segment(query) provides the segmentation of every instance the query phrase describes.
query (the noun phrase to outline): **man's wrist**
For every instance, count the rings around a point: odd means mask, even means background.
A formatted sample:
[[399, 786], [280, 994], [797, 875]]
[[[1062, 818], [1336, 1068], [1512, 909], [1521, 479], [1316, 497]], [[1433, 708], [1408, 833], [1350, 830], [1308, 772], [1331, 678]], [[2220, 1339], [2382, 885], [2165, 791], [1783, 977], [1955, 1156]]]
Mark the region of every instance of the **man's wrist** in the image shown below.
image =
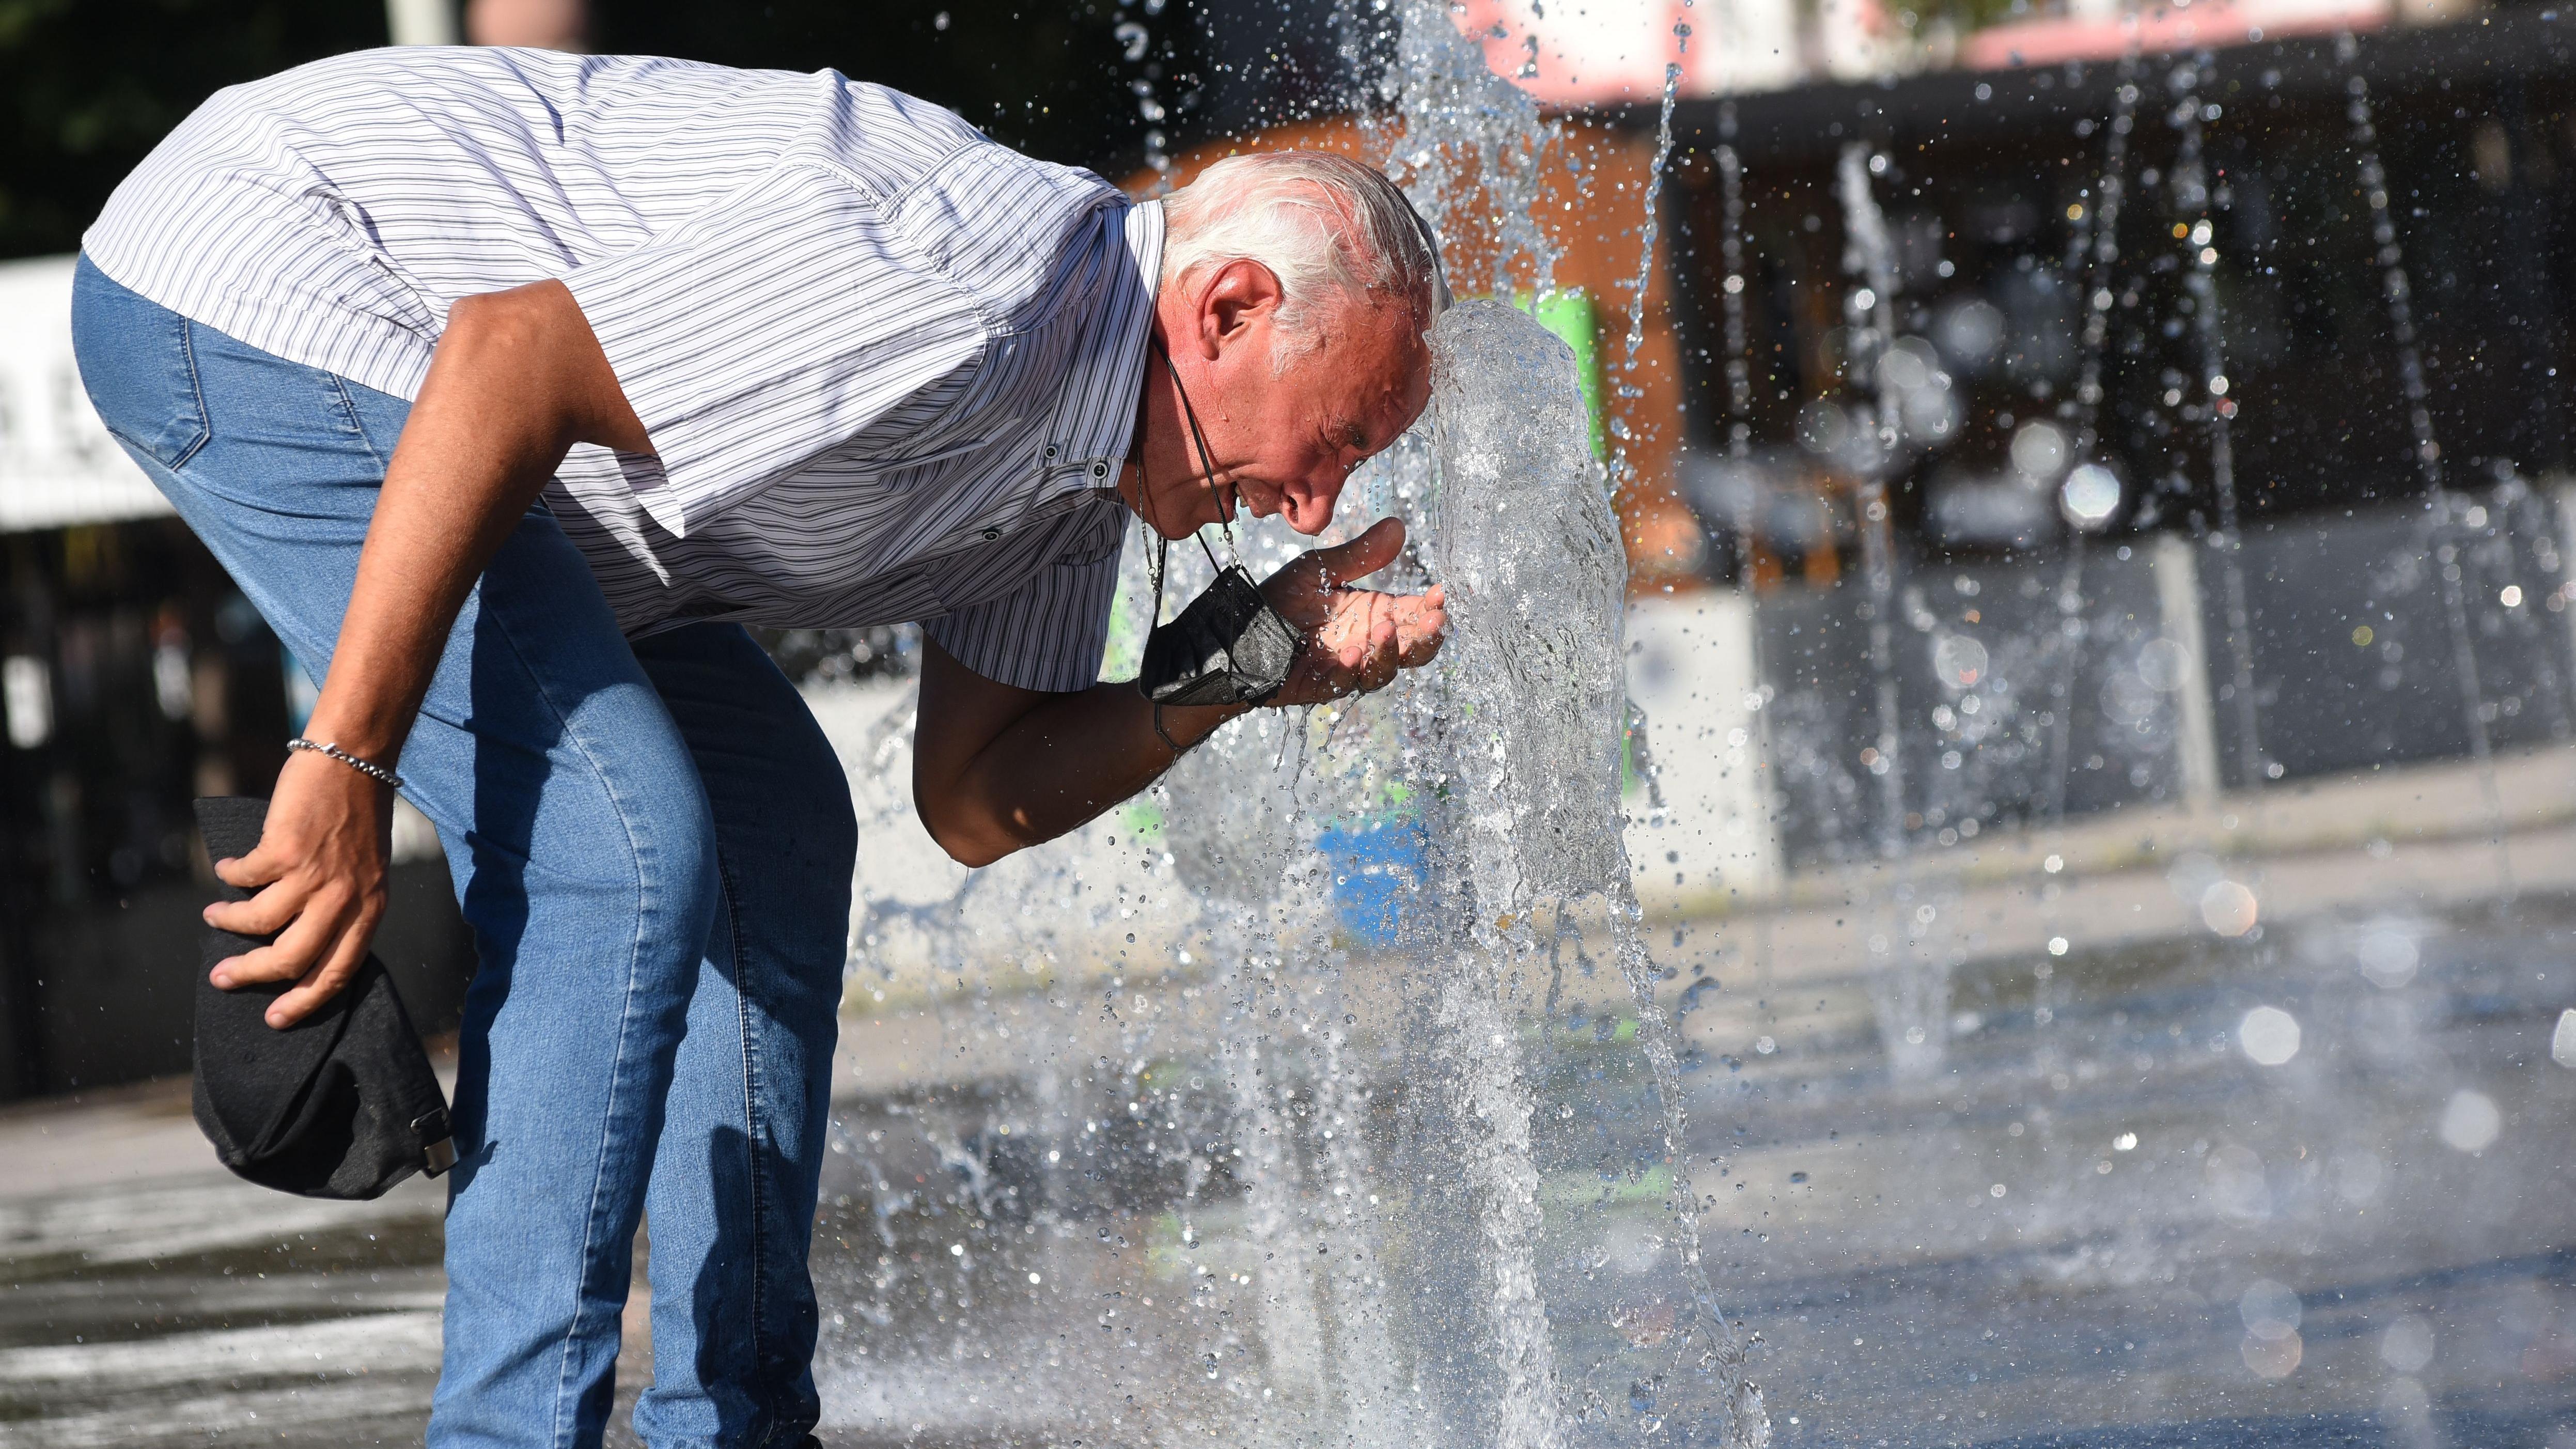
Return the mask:
[[1156, 733], [1175, 754], [1183, 753], [1201, 743], [1225, 723], [1256, 706], [1238, 704], [1194, 706], [1150, 705]]

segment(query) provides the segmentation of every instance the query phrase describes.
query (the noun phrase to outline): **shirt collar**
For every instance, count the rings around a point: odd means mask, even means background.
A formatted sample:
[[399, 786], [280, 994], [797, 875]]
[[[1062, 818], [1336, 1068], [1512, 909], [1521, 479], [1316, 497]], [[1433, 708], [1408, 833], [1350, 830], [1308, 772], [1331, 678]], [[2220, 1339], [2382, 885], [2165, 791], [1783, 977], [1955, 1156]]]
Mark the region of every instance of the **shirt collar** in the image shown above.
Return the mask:
[[1046, 493], [1114, 488], [1132, 439], [1147, 358], [1165, 239], [1165, 220], [1160, 200], [1131, 204], [1117, 219], [1103, 218], [1108, 255], [1098, 302], [1070, 367], [1050, 431]]

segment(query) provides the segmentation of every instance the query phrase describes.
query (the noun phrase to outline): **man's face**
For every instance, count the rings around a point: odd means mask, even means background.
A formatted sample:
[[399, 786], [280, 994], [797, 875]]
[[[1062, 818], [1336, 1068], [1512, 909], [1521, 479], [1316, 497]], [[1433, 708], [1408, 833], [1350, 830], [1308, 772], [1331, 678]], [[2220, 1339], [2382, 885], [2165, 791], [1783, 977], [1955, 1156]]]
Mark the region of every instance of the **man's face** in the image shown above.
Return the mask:
[[1233, 502], [1260, 517], [1281, 516], [1298, 533], [1313, 536], [1330, 524], [1342, 487], [1359, 464], [1392, 444], [1420, 415], [1429, 400], [1429, 355], [1410, 309], [1387, 305], [1328, 322], [1319, 346], [1293, 357], [1275, 374], [1268, 358], [1248, 357], [1228, 396], [1247, 423], [1238, 462], [1222, 476]]
[[1321, 318], [1318, 342], [1275, 369], [1275, 292], [1261, 293], [1269, 273], [1259, 271], [1245, 298], [1196, 299], [1164, 317], [1174, 359], [1217, 468], [1212, 491], [1159, 358], [1149, 361], [1144, 461], [1150, 486], [1146, 518], [1170, 538], [1246, 509], [1258, 517], [1280, 516], [1298, 533], [1315, 536], [1329, 524], [1344, 483], [1362, 461], [1389, 446], [1420, 416], [1430, 396], [1429, 355], [1418, 314], [1400, 304], [1342, 308]]

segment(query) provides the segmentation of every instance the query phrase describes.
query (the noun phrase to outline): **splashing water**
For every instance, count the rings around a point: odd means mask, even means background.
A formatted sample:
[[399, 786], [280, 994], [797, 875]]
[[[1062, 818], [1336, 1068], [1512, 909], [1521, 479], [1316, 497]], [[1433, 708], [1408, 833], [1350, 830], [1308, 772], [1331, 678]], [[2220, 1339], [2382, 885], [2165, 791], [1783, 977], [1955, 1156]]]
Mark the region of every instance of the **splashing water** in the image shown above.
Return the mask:
[[[1460, 33], [1441, 0], [1397, 0], [1398, 39], [1392, 59], [1372, 87], [1363, 132], [1439, 238], [1459, 292], [1512, 296], [1516, 288], [1542, 295], [1553, 289], [1555, 251], [1536, 223], [1547, 155], [1563, 143], [1560, 123], [1543, 115], [1530, 95], [1493, 74], [1479, 48]], [[1490, 268], [1481, 279], [1457, 268], [1462, 238]]]
[[[1162, 1442], [1502, 1445], [1565, 1449], [1655, 1435], [1744, 1449], [1767, 1442], [1768, 1421], [1700, 1259], [1677, 1030], [1658, 1000], [1621, 839], [1621, 622], [1626, 566], [1567, 347], [1525, 312], [1471, 300], [1442, 319], [1429, 439], [1415, 450], [1425, 557], [1452, 590], [1456, 632], [1437, 667], [1346, 711], [1264, 712], [1237, 723], [1166, 776], [1146, 845], [1131, 812], [1117, 848], [974, 873], [958, 889], [867, 910], [860, 959], [953, 981], [943, 1038], [995, 1036], [995, 1078], [884, 1103], [875, 1133], [843, 1113], [850, 1264], [825, 1355], [862, 1417], [897, 1426], [920, 1401], [1013, 1402], [1048, 1383], [1041, 1423]], [[1391, 760], [1413, 784], [1404, 813], [1422, 844], [1384, 968], [1320, 915], [1324, 833], [1385, 805]], [[900, 705], [849, 752], [866, 770], [898, 776], [910, 735]], [[1178, 899], [1195, 914], [1155, 962], [1133, 935]], [[1065, 1348], [1042, 1325], [1076, 1312], [1112, 1338]], [[1615, 972], [1595, 975], [1586, 932], [1603, 935]], [[1046, 1297], [1059, 1282], [1118, 1315]], [[1009, 1006], [1007, 961], [1036, 996]], [[1195, 1368], [1161, 1368], [1148, 1334]]]
[[1871, 768], [1879, 783], [1877, 849], [1882, 858], [1893, 859], [1903, 854], [1905, 781], [1893, 639], [1895, 594], [1894, 521], [1886, 490], [1901, 435], [1899, 398], [1885, 382], [1880, 364], [1893, 348], [1895, 296], [1901, 281], [1895, 244], [1875, 195], [1872, 177], [1889, 169], [1889, 158], [1856, 141], [1842, 148], [1836, 186], [1849, 238], [1843, 266], [1865, 282], [1846, 300], [1854, 338], [1848, 367], [1869, 391], [1873, 414], [1870, 459], [1858, 495], [1868, 607], [1869, 654], [1878, 732]]
[[2210, 208], [2212, 195], [2203, 157], [2205, 107], [2198, 91], [2207, 56], [2173, 68], [2167, 79], [2178, 99], [2169, 117], [2179, 137], [2176, 161], [2169, 179], [2175, 214], [2188, 217], [2186, 290], [2194, 302], [2195, 334], [2201, 349], [2201, 387], [2206, 396], [2205, 433], [2216, 524], [2212, 541], [2222, 565], [2228, 645], [2233, 674], [2229, 691], [2242, 777], [2249, 785], [2265, 776], [2256, 702], [2251, 618], [2242, 558], [2243, 543], [2230, 420], [2236, 408], [2229, 392], [2216, 272], [2218, 257]]
[[1436, 572], [1457, 601], [1453, 675], [1462, 686], [1451, 716], [1478, 896], [1486, 916], [1525, 910], [1539, 897], [1598, 893], [1626, 874], [1625, 856], [1617, 835], [1619, 750], [1626, 700], [1617, 651], [1626, 563], [1613, 516], [1587, 445], [1584, 409], [1567, 346], [1528, 315], [1488, 300], [1453, 307], [1439, 326], [1434, 411], [1441, 478], [1433, 555]]
[[[1185, 758], [1145, 797], [1064, 842], [971, 874], [894, 891], [863, 862], [856, 978], [867, 994], [911, 1011], [881, 1031], [942, 1042], [932, 1082], [889, 1069], [882, 1097], [843, 1102], [841, 1187], [852, 1263], [818, 1371], [856, 1423], [1158, 1444], [1592, 1446], [1640, 1438], [1753, 1449], [1769, 1439], [1761, 1398], [1701, 1262], [1678, 1029], [1660, 1004], [1622, 840], [1624, 550], [1569, 348], [1526, 312], [1470, 299], [1441, 319], [1431, 414], [1350, 485], [1346, 529], [1391, 511], [1407, 520], [1413, 544], [1383, 586], [1447, 585], [1454, 631], [1439, 662], [1374, 697], [1306, 711], [1255, 711]], [[1430, 0], [1410, 0], [1380, 92], [1401, 119], [1373, 122], [1381, 155], [1473, 277], [1503, 297], [1548, 291], [1555, 256], [1533, 217], [1557, 132]], [[910, 706], [903, 700], [850, 750], [881, 826], [901, 824]], [[1312, 543], [1258, 522], [1240, 531], [1241, 553], [1262, 572]], [[1132, 549], [1112, 654], [1148, 627]], [[1351, 889], [1375, 881], [1390, 910], [1353, 916]], [[1175, 593], [1203, 582], [1175, 550]]]
[[[1659, 1430], [1692, 1442], [1756, 1446], [1768, 1436], [1759, 1393], [1743, 1380], [1743, 1348], [1717, 1306], [1699, 1258], [1676, 1031], [1653, 995], [1660, 975], [1639, 934], [1619, 807], [1620, 745], [1627, 711], [1619, 648], [1626, 564], [1600, 466], [1590, 455], [1571, 349], [1525, 313], [1490, 301], [1466, 301], [1439, 324], [1431, 448], [1416, 461], [1433, 472], [1427, 554], [1451, 593], [1455, 630], [1434, 678], [1415, 684], [1398, 707], [1433, 766], [1425, 879], [1403, 942], [1413, 1012], [1430, 1030], [1411, 1050], [1407, 1081], [1427, 1084], [1399, 1153], [1437, 1187], [1398, 1225], [1404, 1256], [1425, 1266], [1422, 1299], [1462, 1304], [1443, 1329], [1491, 1351], [1429, 1382], [1435, 1424], [1467, 1442], [1553, 1447]], [[1589, 914], [1606, 925], [1625, 1002], [1564, 979], [1552, 938], [1545, 992], [1535, 983], [1542, 912], [1579, 939], [1573, 917]], [[1609, 1086], [1586, 1087], [1605, 1043], [1626, 1062]], [[1476, 1252], [1462, 1254], [1453, 1220], [1474, 1222]]]

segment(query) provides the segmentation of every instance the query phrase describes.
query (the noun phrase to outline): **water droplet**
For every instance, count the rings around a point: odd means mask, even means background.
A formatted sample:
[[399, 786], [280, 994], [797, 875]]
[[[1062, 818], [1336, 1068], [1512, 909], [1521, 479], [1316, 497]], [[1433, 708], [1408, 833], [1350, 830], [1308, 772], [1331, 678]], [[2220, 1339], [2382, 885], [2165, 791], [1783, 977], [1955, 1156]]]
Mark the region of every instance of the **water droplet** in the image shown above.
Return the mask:
[[2253, 891], [2242, 883], [2222, 878], [2208, 885], [2200, 896], [2199, 909], [2205, 925], [2214, 933], [2228, 937], [2242, 937], [2255, 926], [2259, 912], [2257, 899]]
[[2266, 1004], [2249, 1010], [2240, 1021], [2236, 1033], [2238, 1045], [2251, 1060], [2268, 1067], [2284, 1065], [2298, 1053], [2301, 1043], [2301, 1027], [2289, 1012]]
[[2302, 1304], [2297, 1294], [2285, 1285], [2269, 1279], [2258, 1279], [2244, 1290], [2239, 1300], [2240, 1316], [2248, 1332], [2259, 1338], [2278, 1340], [2294, 1334], [2302, 1322]]
[[2436, 1351], [2437, 1339], [2433, 1325], [2421, 1315], [2409, 1314], [2392, 1323], [2382, 1335], [2379, 1353], [2383, 1362], [2399, 1373], [2411, 1375], [2419, 1372], [2429, 1365]]
[[1990, 660], [1986, 647], [1973, 637], [1962, 633], [1945, 632], [1938, 637], [1933, 645], [1932, 658], [1935, 671], [1944, 683], [1955, 689], [1965, 689], [1974, 685], [1986, 674]]
[[2501, 1111], [2493, 1098], [2479, 1091], [2463, 1089], [2454, 1093], [2446, 1105], [2439, 1123], [2439, 1134], [2446, 1145], [2461, 1153], [2481, 1153], [2498, 1139], [2502, 1125]]
[[2009, 446], [2009, 457], [2015, 469], [2036, 484], [2044, 485], [2055, 480], [2066, 467], [2068, 443], [2064, 433], [2051, 422], [2034, 420], [2024, 424], [2014, 435]]
[[2072, 525], [2088, 532], [2100, 530], [2109, 524], [2121, 505], [2123, 492], [2118, 476], [2104, 464], [2087, 462], [2069, 471], [2060, 487], [2059, 502], [2061, 512]]
[[2405, 986], [2416, 976], [2420, 962], [2420, 951], [2411, 934], [2396, 928], [2382, 927], [2366, 931], [2356, 944], [2356, 961], [2360, 972], [2376, 986], [2391, 990]]

